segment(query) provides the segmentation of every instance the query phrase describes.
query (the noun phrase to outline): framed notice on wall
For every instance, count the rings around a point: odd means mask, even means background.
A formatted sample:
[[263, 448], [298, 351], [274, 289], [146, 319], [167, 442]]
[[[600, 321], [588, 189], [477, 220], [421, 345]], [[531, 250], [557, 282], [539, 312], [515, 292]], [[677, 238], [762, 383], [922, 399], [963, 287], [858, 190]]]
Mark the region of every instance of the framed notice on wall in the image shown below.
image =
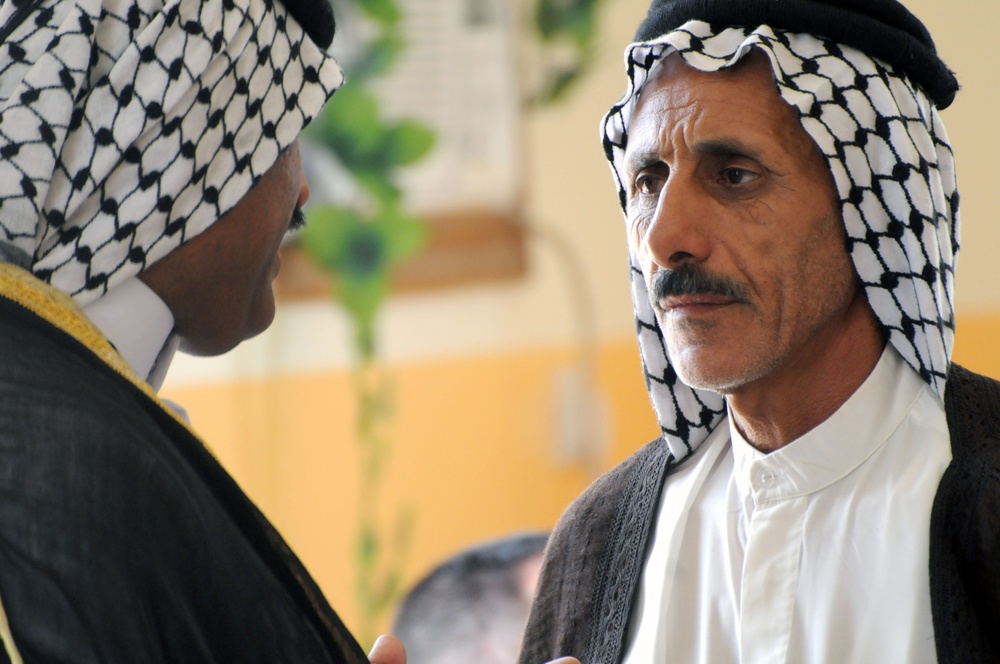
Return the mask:
[[[430, 288], [517, 277], [524, 272], [524, 260], [521, 209], [522, 166], [520, 124], [522, 101], [516, 73], [516, 13], [509, 0], [398, 0], [405, 49], [389, 70], [376, 79], [373, 88], [386, 120], [416, 119], [433, 129], [436, 135], [434, 150], [414, 165], [399, 170], [405, 205], [428, 221], [429, 245], [419, 256], [401, 265], [394, 277], [399, 289]], [[366, 22], [354, 8], [334, 2], [338, 25], [333, 47], [342, 63], [357, 57], [366, 34]], [[350, 195], [349, 177], [338, 176], [335, 167], [307, 163], [314, 197]], [[309, 265], [293, 257], [278, 288], [294, 295], [309, 288]]]

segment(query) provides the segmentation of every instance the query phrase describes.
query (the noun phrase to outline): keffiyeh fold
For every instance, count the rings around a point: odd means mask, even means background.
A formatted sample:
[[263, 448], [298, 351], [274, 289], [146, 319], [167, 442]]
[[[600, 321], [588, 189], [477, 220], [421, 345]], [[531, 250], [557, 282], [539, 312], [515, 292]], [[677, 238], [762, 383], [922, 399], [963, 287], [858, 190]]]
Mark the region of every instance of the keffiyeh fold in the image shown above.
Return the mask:
[[274, 0], [44, 0], [20, 17], [17, 9], [26, 3], [5, 2], [0, 10], [0, 23], [9, 34], [0, 46], [0, 242], [5, 256], [16, 258], [37, 275], [85, 305], [200, 233], [231, 209], [299, 134], [343, 81], [341, 70], [327, 50], [333, 34], [332, 13], [326, 5], [316, 26], [305, 29], [289, 7], [302, 19], [305, 0], [286, 5]]

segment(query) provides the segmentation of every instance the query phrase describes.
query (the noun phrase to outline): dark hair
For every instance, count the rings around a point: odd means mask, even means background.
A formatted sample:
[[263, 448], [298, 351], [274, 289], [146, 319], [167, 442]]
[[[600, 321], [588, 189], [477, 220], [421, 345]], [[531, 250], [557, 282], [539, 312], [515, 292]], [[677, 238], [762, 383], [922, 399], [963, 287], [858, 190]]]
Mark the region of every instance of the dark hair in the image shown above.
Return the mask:
[[392, 631], [406, 644], [408, 664], [427, 664], [440, 661], [484, 661], [494, 652], [498, 661], [514, 661], [532, 599], [525, 595], [521, 577], [522, 563], [544, 551], [548, 535], [543, 533], [522, 533], [495, 540], [461, 551], [435, 568], [408, 592], [398, 610]]

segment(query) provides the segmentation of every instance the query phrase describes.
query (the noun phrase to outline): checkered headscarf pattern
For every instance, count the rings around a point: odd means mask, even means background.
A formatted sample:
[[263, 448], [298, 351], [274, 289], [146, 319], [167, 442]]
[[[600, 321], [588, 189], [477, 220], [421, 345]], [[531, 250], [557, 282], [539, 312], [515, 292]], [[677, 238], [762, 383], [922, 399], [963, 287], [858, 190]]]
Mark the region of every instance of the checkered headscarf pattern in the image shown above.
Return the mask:
[[29, 2], [8, 0], [0, 8], [0, 26], [15, 27], [0, 46], [0, 245], [7, 256], [21, 256], [35, 274], [85, 304], [200, 233], [232, 208], [298, 135], [343, 81], [341, 70], [325, 48], [316, 44], [280, 2], [269, 0], [44, 0], [18, 25], [14, 14]]
[[[937, 110], [919, 88], [884, 64], [855, 49], [816, 36], [786, 32], [768, 27], [714, 29], [708, 22], [691, 21], [654, 41], [630, 45], [625, 56], [630, 85], [623, 99], [608, 112], [602, 124], [604, 148], [615, 176], [623, 211], [626, 201], [623, 164], [629, 122], [642, 87], [666, 56], [676, 51], [690, 66], [709, 72], [730, 66], [755, 47], [769, 56], [780, 97], [799, 110], [800, 120], [827, 160], [838, 192], [852, 259], [873, 309], [891, 343], [909, 365], [942, 397], [954, 338], [953, 292], [959, 228], [958, 198], [953, 155]], [[669, 361], [659, 325], [648, 299], [645, 281], [635, 256], [631, 256], [631, 278], [639, 341], [648, 388], [665, 439], [675, 459], [686, 457], [725, 416], [725, 401], [719, 394], [690, 388], [679, 381]]]

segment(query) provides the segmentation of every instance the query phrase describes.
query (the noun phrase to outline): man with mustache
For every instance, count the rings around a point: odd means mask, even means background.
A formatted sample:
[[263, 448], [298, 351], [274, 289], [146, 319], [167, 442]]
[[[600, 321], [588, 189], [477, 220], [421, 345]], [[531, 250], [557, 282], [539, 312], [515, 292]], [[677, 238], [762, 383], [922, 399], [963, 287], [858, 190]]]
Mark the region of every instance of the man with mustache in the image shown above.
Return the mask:
[[[329, 51], [336, 25], [328, 0], [23, 0], [0, 3], [0, 627], [0, 662], [297, 662], [360, 663], [368, 660], [291, 550], [174, 409], [155, 395], [175, 350], [219, 355], [266, 328], [275, 314], [271, 283], [279, 270], [278, 248], [309, 196], [297, 145], [298, 135], [344, 80]], [[372, 662], [404, 664], [402, 646], [391, 638], [378, 643]]]
[[1000, 662], [1000, 384], [952, 364], [954, 263], [958, 247], [958, 198], [952, 153], [938, 112], [952, 101], [958, 86], [922, 24], [896, 1], [655, 0], [626, 55], [630, 89], [604, 118], [604, 146], [619, 188], [631, 253], [633, 295], [645, 374], [663, 434], [596, 482], [565, 513], [551, 538], [521, 656], [524, 664], [570, 655], [584, 662]]

